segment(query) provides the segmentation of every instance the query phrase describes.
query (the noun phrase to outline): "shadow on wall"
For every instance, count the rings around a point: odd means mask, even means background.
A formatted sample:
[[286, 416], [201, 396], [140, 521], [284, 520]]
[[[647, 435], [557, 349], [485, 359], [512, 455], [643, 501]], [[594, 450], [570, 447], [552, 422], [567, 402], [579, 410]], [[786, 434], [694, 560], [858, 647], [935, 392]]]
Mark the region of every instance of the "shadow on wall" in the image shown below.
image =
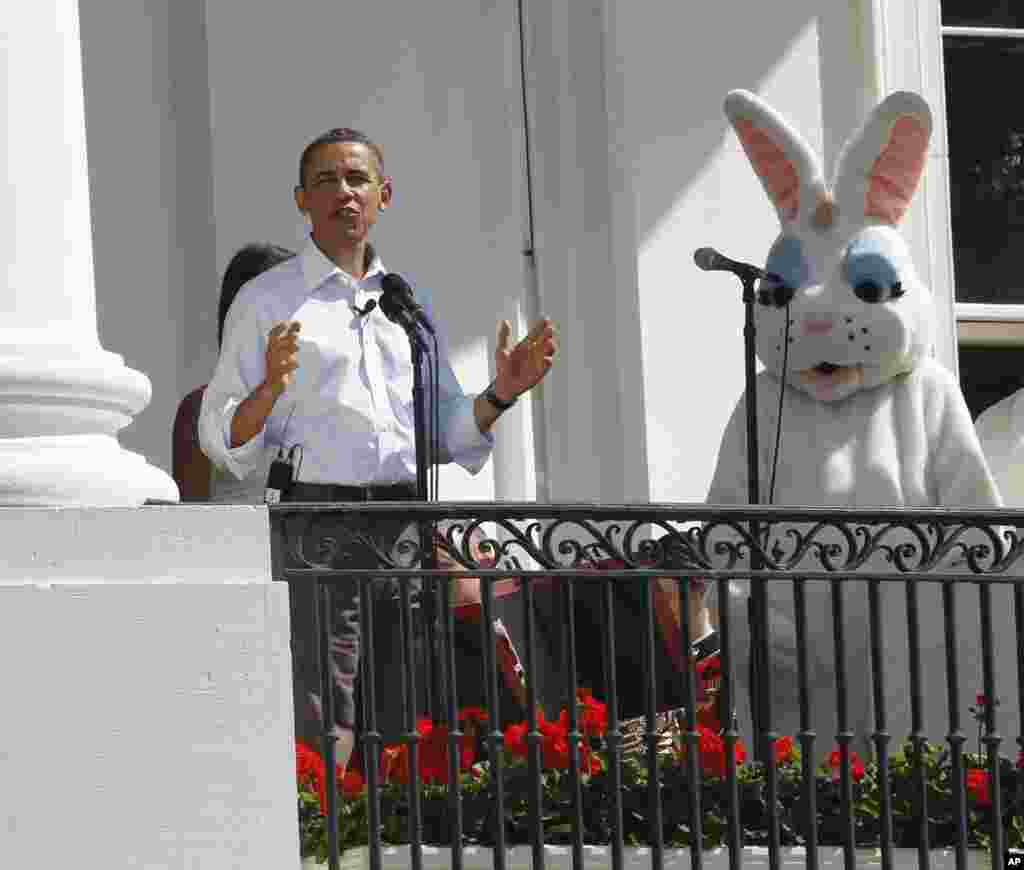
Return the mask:
[[[667, 215], [722, 143], [728, 129], [721, 105], [727, 91], [734, 88], [757, 90], [774, 72], [808, 28], [814, 26], [821, 6], [820, 0], [798, 0], [761, 7], [737, 0], [702, 5], [698, 15], [690, 5], [632, 1], [616, 3], [615, 38], [626, 64], [626, 130], [620, 134], [626, 165], [631, 167], [636, 200], [638, 240], [641, 244]], [[809, 138], [816, 133], [804, 123], [821, 116], [819, 106], [811, 106], [797, 115], [787, 105], [786, 112]], [[807, 84], [810, 93], [818, 93], [817, 82]], [[817, 67], [807, 70], [816, 77]]]
[[111, 27], [108, 11], [99, 4], [81, 3], [81, 32], [98, 328], [101, 345], [152, 380], [152, 401], [120, 435], [121, 444], [169, 471], [171, 466], [171, 427], [177, 403], [186, 392], [207, 381], [216, 356], [216, 314], [220, 274], [216, 264], [212, 201], [210, 107], [204, 3], [192, 0], [168, 4], [162, 0], [141, 0], [118, 12], [117, 27]]
[[633, 189], [643, 345], [647, 451], [653, 501], [701, 501], [705, 497], [724, 425], [743, 389], [742, 313], [740, 286], [731, 275], [702, 273], [692, 264], [692, 251], [707, 244], [720, 248], [727, 256], [755, 262], [764, 257], [779, 228], [777, 218], [727, 124], [722, 105], [730, 89], [743, 88], [763, 93], [820, 152], [822, 135], [819, 30], [820, 4], [805, 0], [765, 7], [728, 0], [702, 8], [698, 17], [682, 4], [617, 3], [614, 35], [616, 54], [624, 66], [625, 90], [623, 129], [618, 132], [620, 161]]

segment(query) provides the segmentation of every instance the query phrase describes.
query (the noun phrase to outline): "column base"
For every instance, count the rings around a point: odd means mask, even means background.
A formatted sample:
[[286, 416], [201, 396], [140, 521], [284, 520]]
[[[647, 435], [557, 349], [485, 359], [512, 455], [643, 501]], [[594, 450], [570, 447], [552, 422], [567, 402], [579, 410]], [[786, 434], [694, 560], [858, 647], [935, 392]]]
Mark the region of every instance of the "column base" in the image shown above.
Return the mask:
[[14, 438], [0, 438], [0, 506], [69, 506], [124, 507], [138, 506], [149, 500], [179, 502], [179, 493], [173, 479], [161, 469], [149, 464], [143, 456], [123, 449], [113, 435], [67, 435]]

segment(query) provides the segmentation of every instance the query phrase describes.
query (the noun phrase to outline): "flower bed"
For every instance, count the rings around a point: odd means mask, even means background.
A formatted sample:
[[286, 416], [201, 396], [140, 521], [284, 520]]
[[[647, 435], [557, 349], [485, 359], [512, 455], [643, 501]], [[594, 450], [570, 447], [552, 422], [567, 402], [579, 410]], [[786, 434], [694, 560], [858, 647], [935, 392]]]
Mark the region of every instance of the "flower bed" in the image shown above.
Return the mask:
[[[486, 712], [474, 707], [460, 713], [459, 760], [463, 842], [472, 846], [492, 846], [498, 822], [503, 822], [506, 846], [529, 843], [530, 832], [527, 724], [519, 722], [504, 729], [504, 820], [497, 819], [491, 779], [493, 767], [485, 752]], [[889, 756], [893, 844], [902, 849], [917, 849], [920, 830], [918, 807], [918, 770], [923, 767], [927, 791], [930, 849], [954, 846], [956, 836], [952, 766], [948, 748], [926, 743], [919, 754], [907, 743]], [[606, 745], [607, 712], [603, 704], [582, 691], [578, 709], [581, 822], [584, 842], [596, 847], [613, 840], [614, 805]], [[557, 721], [539, 719], [543, 832], [545, 843], [558, 847], [571, 843], [574, 815], [570, 771], [569, 715], [564, 711]], [[424, 843], [450, 844], [452, 829], [449, 804], [448, 728], [423, 719], [419, 723], [418, 777]], [[699, 722], [697, 746], [702, 827], [700, 847], [708, 851], [722, 847], [728, 834], [729, 800], [725, 777], [727, 744], [715, 729]], [[664, 845], [670, 848], [692, 847], [688, 741], [677, 736], [668, 751], [659, 753], [657, 767], [661, 790]], [[781, 737], [775, 744], [778, 784], [776, 814], [783, 848], [804, 847], [808, 820], [802, 789], [802, 759], [792, 737]], [[410, 843], [408, 784], [412, 776], [407, 745], [385, 746], [380, 759], [382, 841], [394, 845]], [[302, 854], [324, 862], [327, 855], [324, 766], [318, 754], [300, 745], [297, 757]], [[766, 847], [769, 812], [764, 766], [749, 759], [741, 741], [733, 749], [737, 772], [741, 842], [748, 847]], [[648, 843], [650, 837], [648, 767], [644, 755], [628, 753], [621, 762], [622, 841], [633, 848]], [[881, 834], [879, 770], [876, 760], [863, 760], [854, 751], [849, 754], [856, 845], [863, 848], [877, 847]], [[993, 825], [992, 786], [984, 755], [964, 753], [968, 846], [988, 849]], [[818, 846], [838, 848], [844, 842], [841, 794], [841, 757], [838, 749], [815, 772]], [[342, 852], [367, 845], [367, 795], [363, 777], [354, 769], [339, 780], [338, 839]], [[1024, 848], [1024, 755], [1016, 761], [1000, 758], [1001, 804], [1005, 846]]]

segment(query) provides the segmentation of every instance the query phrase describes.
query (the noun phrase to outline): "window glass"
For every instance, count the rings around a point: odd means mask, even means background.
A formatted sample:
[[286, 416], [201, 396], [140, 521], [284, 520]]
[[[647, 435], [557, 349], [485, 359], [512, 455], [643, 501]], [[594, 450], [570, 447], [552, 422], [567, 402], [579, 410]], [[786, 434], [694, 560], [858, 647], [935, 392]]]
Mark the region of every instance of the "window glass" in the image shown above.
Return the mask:
[[1024, 39], [944, 36], [951, 212], [957, 302], [1024, 303], [1024, 100], [1003, 100], [998, 95], [1024, 78]]
[[1024, 28], [1024, 4], [1019, 0], [942, 0], [942, 23], [946, 26], [968, 26], [1014, 28]]
[[997, 402], [1024, 387], [1024, 347], [965, 346], [959, 348], [960, 384], [972, 416], [975, 420], [981, 412]]

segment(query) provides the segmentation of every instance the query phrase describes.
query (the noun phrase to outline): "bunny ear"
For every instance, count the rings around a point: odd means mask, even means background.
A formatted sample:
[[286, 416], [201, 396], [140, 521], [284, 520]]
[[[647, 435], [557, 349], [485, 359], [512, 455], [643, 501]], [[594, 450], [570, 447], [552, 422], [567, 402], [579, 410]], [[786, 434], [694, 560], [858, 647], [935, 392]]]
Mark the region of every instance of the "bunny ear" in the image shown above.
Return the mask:
[[888, 97], [876, 107], [863, 127], [851, 137], [839, 158], [834, 188], [839, 209], [852, 215], [876, 218], [889, 225], [897, 225], [906, 210], [917, 187], [924, 167], [932, 125], [931, 111], [923, 98], [911, 92], [897, 92]]
[[812, 214], [828, 199], [820, 164], [815, 154], [799, 134], [777, 113], [752, 93], [740, 89], [727, 94], [724, 106], [725, 112], [737, 134], [754, 170], [760, 179], [783, 224], [791, 223], [800, 216]]

